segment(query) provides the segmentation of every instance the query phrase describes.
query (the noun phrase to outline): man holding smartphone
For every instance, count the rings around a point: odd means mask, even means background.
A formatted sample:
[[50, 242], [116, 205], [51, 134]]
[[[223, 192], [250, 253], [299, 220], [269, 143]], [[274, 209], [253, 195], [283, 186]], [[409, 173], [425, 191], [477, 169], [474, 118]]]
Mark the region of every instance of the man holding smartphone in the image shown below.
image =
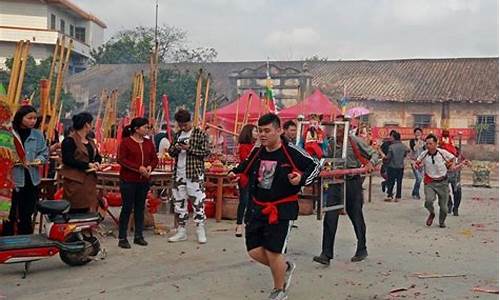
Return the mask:
[[186, 224], [188, 219], [188, 205], [187, 201], [189, 197], [194, 198], [193, 207], [195, 215], [194, 220], [196, 227], [198, 242], [203, 244], [207, 242], [204, 226], [205, 217], [204, 206], [205, 195], [204, 188], [204, 160], [210, 153], [208, 136], [200, 128], [194, 128], [191, 119], [191, 114], [187, 110], [181, 109], [176, 113], [174, 117], [180, 129], [174, 136], [174, 140], [168, 151], [171, 157], [175, 158], [175, 164], [174, 173], [175, 177], [174, 186], [172, 190], [174, 199], [175, 211], [179, 219], [179, 223], [176, 234], [168, 239], [169, 242], [177, 242], [187, 240]]

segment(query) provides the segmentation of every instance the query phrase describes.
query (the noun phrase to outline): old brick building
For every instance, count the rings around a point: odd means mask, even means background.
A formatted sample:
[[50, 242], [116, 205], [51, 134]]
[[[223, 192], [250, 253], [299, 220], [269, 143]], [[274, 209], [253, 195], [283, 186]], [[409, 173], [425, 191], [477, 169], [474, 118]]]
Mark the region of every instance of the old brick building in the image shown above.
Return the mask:
[[363, 118], [371, 127], [397, 126], [402, 127], [447, 128], [475, 129], [476, 134], [463, 140], [465, 152], [471, 157], [485, 159], [498, 159], [498, 58], [465, 58], [463, 59], [433, 59], [345, 62], [335, 67], [325, 65], [315, 84], [335, 99], [341, 97], [344, 86], [350, 99], [350, 106], [359, 106], [367, 108], [371, 113]]
[[[403, 127], [427, 127], [436, 128], [445, 127], [467, 129], [477, 129], [478, 134], [464, 141], [464, 151], [476, 158], [498, 160], [498, 142], [498, 58], [459, 58], [457, 59], [412, 59], [373, 61], [285, 61], [271, 62], [269, 68], [274, 84], [274, 93], [280, 107], [287, 107], [296, 103], [311, 93], [314, 88], [319, 88], [334, 101], [340, 99], [345, 91], [350, 99], [349, 107], [364, 107], [371, 111], [369, 115], [362, 117], [363, 121], [374, 127], [394, 126]], [[200, 67], [211, 73], [217, 101], [226, 102], [234, 99], [246, 89], [252, 88], [258, 93], [264, 90], [267, 67], [265, 60], [258, 62], [220, 62], [200, 64], [190, 63], [166, 64], [162, 68], [175, 69], [196, 74]], [[103, 88], [117, 88], [120, 92], [129, 88], [133, 72], [147, 69], [148, 65], [99, 65], [69, 78], [65, 83], [76, 98], [85, 101], [90, 97], [98, 95]]]

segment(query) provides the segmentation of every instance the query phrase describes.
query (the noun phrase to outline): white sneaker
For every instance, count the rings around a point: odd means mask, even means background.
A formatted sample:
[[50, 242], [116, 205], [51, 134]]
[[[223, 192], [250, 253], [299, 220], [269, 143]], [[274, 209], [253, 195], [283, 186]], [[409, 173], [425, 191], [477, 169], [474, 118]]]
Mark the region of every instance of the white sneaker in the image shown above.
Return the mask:
[[288, 299], [287, 294], [284, 290], [280, 289], [273, 289], [273, 290], [269, 296], [268, 300], [284, 300]]
[[168, 242], [176, 242], [183, 241], [187, 240], [187, 232], [185, 227], [178, 227], [177, 230], [176, 234], [169, 238], [168, 237]]
[[196, 228], [196, 232], [198, 240], [198, 243], [203, 244], [207, 242], [207, 240], [204, 225], [198, 225]]

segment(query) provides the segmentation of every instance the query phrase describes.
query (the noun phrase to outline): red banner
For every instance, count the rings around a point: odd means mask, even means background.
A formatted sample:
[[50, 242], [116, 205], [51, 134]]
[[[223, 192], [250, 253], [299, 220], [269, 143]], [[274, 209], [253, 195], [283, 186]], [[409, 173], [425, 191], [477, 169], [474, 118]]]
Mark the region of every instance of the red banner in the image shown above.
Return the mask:
[[[408, 140], [414, 138], [414, 128], [410, 127], [372, 127], [371, 129], [372, 139], [382, 139], [388, 136], [390, 131], [394, 130], [398, 131], [401, 135], [401, 140]], [[449, 128], [450, 136], [455, 139], [459, 139], [460, 134], [463, 140], [476, 139], [476, 133], [475, 129], [471, 128]], [[423, 128], [423, 132], [424, 136], [431, 133], [437, 135], [435, 136], [440, 137], [443, 129], [437, 128]]]

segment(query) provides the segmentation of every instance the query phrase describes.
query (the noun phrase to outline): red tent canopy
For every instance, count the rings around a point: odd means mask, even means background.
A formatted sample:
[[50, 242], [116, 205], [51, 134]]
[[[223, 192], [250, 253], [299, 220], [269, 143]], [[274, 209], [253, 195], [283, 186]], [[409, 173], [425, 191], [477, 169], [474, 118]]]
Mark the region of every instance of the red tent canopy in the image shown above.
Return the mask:
[[281, 110], [279, 113], [280, 118], [285, 119], [294, 119], [301, 115], [307, 117], [308, 115], [315, 114], [334, 117], [341, 114], [341, 112], [337, 105], [336, 105], [325, 95], [317, 88], [312, 94], [301, 102], [295, 105]]
[[[254, 123], [258, 118], [258, 117], [268, 112], [267, 108], [264, 106], [264, 102], [255, 91], [251, 90], [247, 90], [241, 96], [231, 103], [216, 110], [216, 112], [207, 112], [207, 119], [210, 123], [215, 113], [217, 120], [217, 124], [229, 129], [233, 128], [236, 118], [236, 111], [238, 111], [238, 122], [243, 122], [246, 113], [248, 113], [248, 123]], [[251, 96], [250, 102], [248, 101]]]

